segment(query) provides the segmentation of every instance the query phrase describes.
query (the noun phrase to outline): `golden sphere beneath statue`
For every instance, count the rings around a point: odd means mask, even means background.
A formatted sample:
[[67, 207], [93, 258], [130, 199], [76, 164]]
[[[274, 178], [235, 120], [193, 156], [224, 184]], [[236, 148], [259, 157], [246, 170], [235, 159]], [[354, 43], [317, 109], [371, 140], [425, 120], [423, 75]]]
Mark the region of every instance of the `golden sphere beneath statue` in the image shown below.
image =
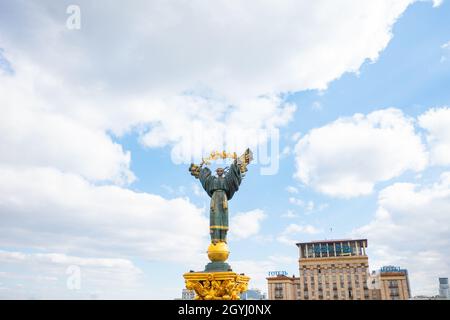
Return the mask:
[[229, 252], [227, 244], [224, 242], [219, 242], [215, 244], [211, 243], [208, 248], [208, 251], [207, 251], [209, 259], [213, 262], [223, 262], [227, 260], [229, 256]]

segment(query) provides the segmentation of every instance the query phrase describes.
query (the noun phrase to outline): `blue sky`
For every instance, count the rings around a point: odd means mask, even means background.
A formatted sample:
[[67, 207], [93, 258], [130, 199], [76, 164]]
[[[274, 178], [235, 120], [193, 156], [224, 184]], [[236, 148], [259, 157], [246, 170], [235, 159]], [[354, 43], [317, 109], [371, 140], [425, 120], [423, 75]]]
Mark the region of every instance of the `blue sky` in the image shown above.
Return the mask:
[[[181, 296], [184, 272], [205, 267], [209, 199], [188, 171], [189, 159], [178, 165], [180, 146], [186, 145], [197, 120], [206, 142], [197, 158], [227, 139], [209, 142], [207, 138], [231, 131], [246, 141], [251, 132], [279, 131], [279, 170], [271, 175], [262, 175], [259, 162], [251, 165], [238, 193], [231, 201], [230, 262], [235, 270], [251, 275], [254, 287], [264, 290], [267, 271], [282, 270], [298, 275], [296, 242], [322, 239], [360, 237], [369, 238], [369, 263], [372, 270], [391, 263], [409, 269], [413, 294], [437, 294], [437, 277], [449, 276], [450, 169], [450, 26], [448, 1], [385, 1], [358, 5], [350, 0], [340, 5], [319, 1], [315, 4], [286, 2], [276, 5], [207, 5], [195, 2], [181, 6], [138, 1], [124, 12], [117, 2], [102, 10], [90, 2], [81, 2], [81, 30], [66, 30], [66, 2], [45, 1], [39, 6], [22, 2], [0, 4], [0, 104], [6, 116], [0, 122], [0, 214], [3, 224], [0, 240], [0, 298], [173, 298]], [[80, 266], [82, 285], [77, 291], [67, 287], [69, 265]], [[6, 9], [17, 19], [3, 19]]]

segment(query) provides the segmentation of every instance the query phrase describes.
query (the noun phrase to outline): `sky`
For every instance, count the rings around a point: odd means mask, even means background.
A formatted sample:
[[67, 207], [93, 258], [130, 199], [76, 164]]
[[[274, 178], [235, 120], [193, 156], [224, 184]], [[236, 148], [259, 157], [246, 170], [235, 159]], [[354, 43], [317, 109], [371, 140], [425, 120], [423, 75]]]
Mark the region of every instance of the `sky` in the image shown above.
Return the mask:
[[[266, 279], [269, 271], [283, 270], [298, 277], [298, 242], [326, 239], [367, 238], [370, 270], [393, 264], [409, 270], [412, 295], [437, 295], [439, 277], [450, 277], [450, 5], [448, 1], [381, 0], [257, 1], [188, 1], [136, 0], [126, 5], [119, 1], [18, 1], [1, 1], [0, 7], [0, 299], [179, 299], [184, 285], [183, 273], [204, 268], [208, 243], [209, 198], [187, 168], [215, 150], [241, 153], [249, 146], [256, 155], [237, 193], [230, 202], [229, 262], [235, 271], [251, 276], [250, 287], [267, 291]], [[230, 163], [212, 163], [212, 169]]]

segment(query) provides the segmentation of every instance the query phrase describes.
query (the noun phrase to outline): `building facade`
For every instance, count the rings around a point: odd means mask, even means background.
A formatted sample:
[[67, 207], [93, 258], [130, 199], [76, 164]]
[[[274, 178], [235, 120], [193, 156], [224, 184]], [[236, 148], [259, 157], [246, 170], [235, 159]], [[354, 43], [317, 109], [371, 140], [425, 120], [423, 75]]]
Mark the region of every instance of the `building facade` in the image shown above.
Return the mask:
[[241, 301], [242, 300], [266, 300], [266, 297], [264, 293], [263, 293], [258, 289], [250, 289], [240, 294]]
[[182, 296], [181, 300], [194, 300], [195, 296], [195, 292], [196, 291], [192, 290], [183, 289], [182, 292]]
[[298, 277], [292, 276], [294, 277], [289, 277], [285, 275], [277, 275], [279, 276], [270, 277], [266, 278], [268, 282], [268, 300], [298, 300], [300, 291], [300, 281]]
[[[410, 285], [407, 270], [392, 266], [386, 266], [369, 274], [369, 264], [366, 250], [368, 243], [367, 239], [345, 239], [343, 240], [327, 240], [297, 243], [299, 251], [299, 277], [289, 277], [285, 274], [269, 273], [268, 282], [268, 299], [273, 300], [406, 300], [411, 299]], [[440, 278], [440, 296], [448, 296], [448, 278]]]
[[368, 300], [373, 298], [367, 285], [367, 281], [369, 273], [368, 256], [366, 255], [367, 239], [359, 239], [355, 240], [348, 239], [344, 240], [328, 240], [300, 243], [297, 244], [299, 251], [299, 291], [298, 298], [301, 300]]
[[390, 300], [407, 300], [411, 298], [411, 295], [409, 282], [408, 273], [406, 269], [401, 269], [400, 267], [390, 266], [384, 266], [379, 271], [375, 271], [370, 275], [368, 284], [370, 290], [377, 296], [373, 299]]
[[439, 297], [443, 299], [448, 299], [450, 298], [449, 293], [449, 287], [448, 278], [439, 278]]

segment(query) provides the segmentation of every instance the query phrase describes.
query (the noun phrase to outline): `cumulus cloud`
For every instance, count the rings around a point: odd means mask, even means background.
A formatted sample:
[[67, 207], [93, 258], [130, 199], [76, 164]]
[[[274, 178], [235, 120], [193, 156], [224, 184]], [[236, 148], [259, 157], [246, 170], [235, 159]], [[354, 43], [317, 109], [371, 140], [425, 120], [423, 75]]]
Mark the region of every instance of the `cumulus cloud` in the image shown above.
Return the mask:
[[432, 0], [433, 4], [434, 9], [435, 8], [440, 6], [441, 4], [442, 6], [443, 0]]
[[286, 218], [298, 218], [299, 216], [299, 215], [295, 213], [295, 212], [291, 210], [287, 210], [287, 212], [281, 215], [281, 217]]
[[245, 239], [256, 235], [260, 232], [261, 223], [267, 216], [262, 209], [256, 209], [251, 211], [238, 213], [231, 217], [230, 226], [230, 235], [232, 239]]
[[438, 182], [432, 185], [423, 185], [407, 183], [396, 183], [380, 191], [378, 199], [378, 208], [374, 218], [370, 223], [354, 231], [353, 236], [369, 238], [371, 263], [372, 267], [376, 268], [386, 265], [401, 265], [409, 270], [413, 294], [417, 295], [421, 294], [436, 295], [437, 280], [438, 276], [447, 276], [450, 271], [450, 214], [450, 171], [442, 174]]
[[[67, 18], [64, 5], [52, 1], [3, 4], [0, 18], [1, 36], [5, 51], [18, 74], [24, 70], [23, 65], [29, 63], [40, 71], [34, 77], [28, 76], [29, 81], [38, 88], [37, 92], [47, 92], [45, 109], [60, 113], [81, 125], [119, 134], [138, 128], [142, 143], [149, 147], [173, 146], [173, 158], [178, 161], [187, 158], [182, 148], [189, 148], [192, 154], [201, 156], [201, 151], [255, 136], [256, 132], [284, 126], [288, 123], [295, 108], [278, 97], [280, 93], [323, 88], [346, 72], [356, 72], [367, 59], [374, 61], [389, 42], [393, 24], [413, 0], [389, 0], [371, 1], [347, 0], [338, 4], [323, 1], [303, 2], [286, 0], [281, 2], [239, 1], [190, 2], [136, 1], [124, 11], [122, 4], [117, 1], [101, 7], [89, 1], [78, 1], [82, 14], [82, 28], [76, 31], [67, 29], [63, 20]], [[58, 85], [74, 93], [62, 100], [58, 90], [42, 80], [47, 75], [53, 76]], [[205, 141], [192, 140], [192, 132], [200, 132]], [[250, 145], [265, 143], [266, 136], [258, 141], [245, 141]], [[46, 39], [46, 46], [36, 39]], [[64, 132], [60, 137], [67, 137], [71, 132]], [[245, 148], [237, 143], [236, 149]], [[24, 106], [14, 103], [15, 108]]]
[[2, 272], [0, 272], [0, 281], [4, 287], [0, 291], [0, 297], [6, 299], [98, 299], [136, 298], [140, 295], [149, 296], [149, 291], [141, 284], [143, 272], [129, 260], [116, 258], [89, 258], [56, 253], [29, 253], [17, 251], [0, 251], [0, 262]]
[[201, 256], [202, 249], [206, 246], [207, 227], [208, 223], [202, 211], [185, 198], [166, 199], [160, 196], [146, 193], [139, 193], [113, 185], [95, 186], [77, 175], [62, 173], [54, 169], [32, 168], [17, 169], [1, 165], [0, 170], [0, 216], [2, 223], [0, 227], [0, 242], [7, 247], [17, 247], [87, 255], [107, 255], [113, 257], [131, 257], [135, 256], [152, 261], [179, 261], [190, 262]]
[[294, 194], [298, 194], [299, 192], [298, 188], [297, 188], [293, 186], [288, 186], [287, 188], [286, 186], [286, 191], [289, 193]]
[[424, 169], [427, 164], [427, 153], [419, 135], [415, 131], [413, 120], [403, 115], [400, 110], [391, 108], [375, 111], [367, 115], [356, 114], [351, 117], [341, 118], [322, 127], [313, 129], [298, 142], [295, 149], [297, 170], [294, 176], [304, 183], [325, 194], [338, 197], [351, 197], [370, 194], [377, 182], [389, 180], [409, 170], [418, 172]]
[[294, 197], [289, 197], [289, 203], [297, 206], [303, 207], [305, 203], [304, 202], [304, 201], [298, 198]]
[[292, 223], [287, 226], [280, 234], [277, 238], [279, 242], [290, 246], [295, 245], [295, 243], [300, 241], [299, 235], [312, 235], [321, 233], [323, 231], [311, 225], [303, 224], [298, 224]]
[[450, 107], [442, 107], [440, 108], [432, 108], [420, 116], [419, 115], [418, 121], [419, 125], [427, 131], [427, 140], [430, 150], [430, 159], [433, 165], [450, 165]]

